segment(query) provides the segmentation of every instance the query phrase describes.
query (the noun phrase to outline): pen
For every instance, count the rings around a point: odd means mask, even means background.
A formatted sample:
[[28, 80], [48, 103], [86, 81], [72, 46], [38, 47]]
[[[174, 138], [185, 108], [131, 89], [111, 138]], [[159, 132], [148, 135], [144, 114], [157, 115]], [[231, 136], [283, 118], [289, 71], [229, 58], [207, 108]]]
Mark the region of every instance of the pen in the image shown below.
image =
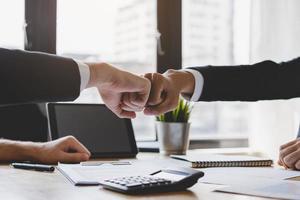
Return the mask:
[[13, 163], [11, 164], [14, 168], [21, 169], [29, 170], [42, 171], [52, 172], [56, 169], [55, 168], [54, 166], [38, 164], [22, 163]]

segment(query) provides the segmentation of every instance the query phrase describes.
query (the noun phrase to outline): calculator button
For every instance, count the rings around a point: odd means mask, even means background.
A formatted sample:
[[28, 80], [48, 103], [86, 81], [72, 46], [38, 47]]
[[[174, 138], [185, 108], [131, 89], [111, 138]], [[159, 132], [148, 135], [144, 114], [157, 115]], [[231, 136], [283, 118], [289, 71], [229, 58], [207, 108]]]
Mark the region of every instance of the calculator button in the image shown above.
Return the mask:
[[128, 183], [121, 181], [117, 182], [117, 184], [119, 184], [123, 186], [124, 186]]
[[127, 184], [131, 183], [132, 181], [127, 180], [123, 180], [121, 181]]
[[119, 181], [114, 181], [111, 183], [118, 184], [119, 184]]
[[154, 180], [152, 180], [148, 181], [152, 184], [156, 184], [158, 182]]

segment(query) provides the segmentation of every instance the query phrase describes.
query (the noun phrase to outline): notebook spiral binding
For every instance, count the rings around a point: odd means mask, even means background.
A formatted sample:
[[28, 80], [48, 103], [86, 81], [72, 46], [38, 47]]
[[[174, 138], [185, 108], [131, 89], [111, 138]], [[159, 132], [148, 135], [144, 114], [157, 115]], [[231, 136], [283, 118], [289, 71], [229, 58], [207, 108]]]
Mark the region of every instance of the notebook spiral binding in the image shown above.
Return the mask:
[[259, 161], [208, 161], [192, 162], [192, 167], [195, 168], [199, 168], [216, 167], [263, 167], [272, 166], [273, 162], [272, 160], [261, 160]]

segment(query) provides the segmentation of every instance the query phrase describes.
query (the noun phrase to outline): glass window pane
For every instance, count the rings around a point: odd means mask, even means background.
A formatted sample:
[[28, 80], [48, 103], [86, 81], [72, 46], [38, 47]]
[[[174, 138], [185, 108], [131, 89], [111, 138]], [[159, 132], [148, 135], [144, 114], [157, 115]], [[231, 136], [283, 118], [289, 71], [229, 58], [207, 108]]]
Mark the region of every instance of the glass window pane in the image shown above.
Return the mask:
[[[129, 71], [140, 74], [156, 71], [156, 41], [155, 37], [156, 33], [156, 1], [152, 0], [88, 0], [90, 1], [80, 0], [76, 1], [70, 0], [58, 0], [58, 16], [57, 39], [57, 50], [58, 54], [86, 61], [102, 61], [110, 63]], [[137, 119], [133, 121], [137, 139], [155, 139], [153, 118], [139, 115]], [[102, 101], [100, 97], [95, 89], [89, 89], [82, 93], [76, 102], [81, 102], [98, 103]]]
[[8, 1], [0, 1], [0, 47], [24, 49], [24, 34], [23, 27], [25, 19], [24, 12], [24, 0], [10, 0]]
[[[249, 12], [250, 14], [250, 0], [245, 1], [223, 0], [185, 0], [183, 3], [183, 67], [194, 66], [217, 65], [229, 65], [245, 63], [249, 63], [249, 34], [246, 28], [250, 26]], [[191, 122], [192, 122], [191, 135], [192, 139], [207, 137], [217, 138], [218, 137], [247, 137], [248, 131], [248, 103], [203, 103], [195, 103], [194, 109], [192, 113]]]

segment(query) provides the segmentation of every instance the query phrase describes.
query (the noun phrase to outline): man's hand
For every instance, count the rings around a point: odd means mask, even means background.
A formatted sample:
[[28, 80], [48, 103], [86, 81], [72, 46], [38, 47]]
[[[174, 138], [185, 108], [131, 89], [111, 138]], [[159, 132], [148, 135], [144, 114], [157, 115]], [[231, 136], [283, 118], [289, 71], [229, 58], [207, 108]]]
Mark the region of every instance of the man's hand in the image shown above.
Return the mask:
[[36, 143], [36, 149], [35, 147], [36, 154], [32, 156], [34, 161], [47, 164], [55, 164], [59, 162], [72, 163], [77, 163], [83, 161], [87, 161], [89, 158], [91, 154], [90, 153], [75, 137], [71, 136], [67, 136], [50, 142], [42, 143]]
[[293, 169], [300, 170], [300, 140], [299, 138], [297, 139], [292, 141], [285, 144], [280, 147], [280, 152], [278, 164], [287, 168]]
[[104, 63], [95, 63], [91, 64], [88, 64], [90, 69], [91, 74], [89, 83], [87, 87], [97, 87], [100, 94], [103, 100], [107, 107], [115, 113], [118, 117], [123, 118], [135, 118], [136, 114], [135, 112], [143, 110], [145, 106], [149, 96], [151, 85], [150, 81], [147, 79], [119, 69]]
[[147, 115], [158, 115], [173, 110], [178, 104], [180, 94], [186, 95], [190, 95], [193, 93], [194, 89], [195, 82], [194, 78], [192, 74], [188, 72], [177, 70], [168, 70], [165, 74], [153, 73], [149, 73], [144, 76], [151, 81], [151, 90], [146, 109], [143, 111]]

